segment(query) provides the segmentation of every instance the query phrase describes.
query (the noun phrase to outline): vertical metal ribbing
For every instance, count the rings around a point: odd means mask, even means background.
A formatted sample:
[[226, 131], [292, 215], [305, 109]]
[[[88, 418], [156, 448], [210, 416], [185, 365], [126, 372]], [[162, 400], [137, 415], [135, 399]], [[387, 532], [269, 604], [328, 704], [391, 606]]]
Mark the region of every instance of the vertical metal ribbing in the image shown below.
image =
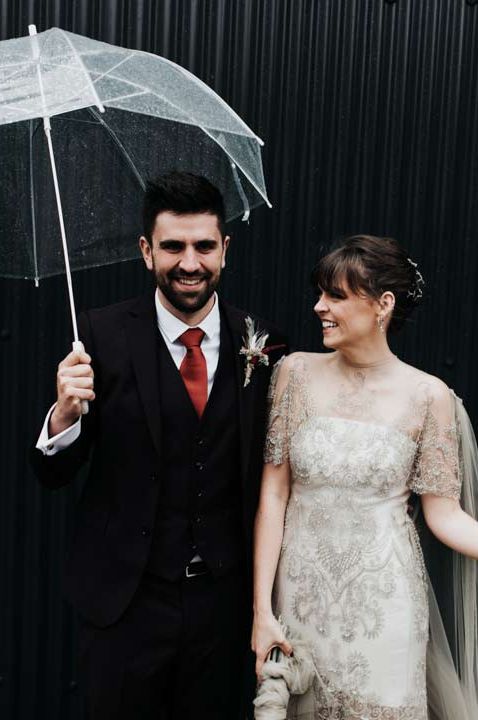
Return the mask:
[[[474, 420], [478, 422], [478, 329], [476, 325], [478, 249], [478, 7], [463, 0], [398, 0], [394, 4], [378, 0], [201, 0], [192, 4], [190, 0], [141, 0], [141, 12], [121, 0], [66, 3], [61, 0], [40, 0], [34, 5], [42, 31], [54, 22], [64, 29], [128, 47], [159, 53], [185, 66], [220, 93], [266, 143], [263, 156], [268, 191], [274, 207], [252, 211], [249, 225], [237, 223], [221, 290], [223, 297], [284, 327], [296, 349], [319, 350], [320, 333], [312, 312], [313, 296], [308, 283], [309, 272], [320, 252], [335, 236], [350, 232], [370, 232], [396, 235], [408, 249], [427, 281], [425, 304], [395, 343], [395, 350], [409, 363], [440, 376], [462, 396]], [[68, 331], [64, 310], [64, 279], [42, 281], [40, 291], [19, 282], [0, 281], [1, 420], [0, 449], [0, 674], [5, 678], [0, 690], [0, 717], [22, 720], [45, 716], [52, 720], [83, 720], [75, 673], [72, 615], [61, 599], [61, 574], [77, 487], [50, 496], [39, 489], [27, 466], [27, 447], [33, 441], [44, 412], [53, 399], [55, 366], [68, 350], [64, 341]], [[138, 294], [149, 284], [139, 262], [74, 274], [78, 307], [95, 307]], [[0, 3], [0, 38], [25, 35], [25, 21], [33, 21], [31, 0]], [[62, 190], [75, 195], [75, 176], [61, 173]], [[446, 567], [437, 592], [446, 605]]]

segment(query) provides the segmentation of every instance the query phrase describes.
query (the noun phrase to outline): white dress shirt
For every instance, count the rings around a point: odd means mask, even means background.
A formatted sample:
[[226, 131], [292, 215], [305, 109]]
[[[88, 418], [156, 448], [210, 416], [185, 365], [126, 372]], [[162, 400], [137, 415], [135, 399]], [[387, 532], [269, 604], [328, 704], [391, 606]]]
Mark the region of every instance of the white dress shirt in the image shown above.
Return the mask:
[[205, 334], [201, 344], [201, 349], [206, 359], [208, 380], [208, 398], [212, 388], [219, 357], [220, 335], [220, 316], [217, 295], [214, 295], [214, 305], [206, 317], [196, 326], [189, 326], [169, 312], [160, 302], [159, 293], [155, 293], [155, 303], [158, 321], [158, 327], [175, 364], [178, 370], [186, 353], [186, 347], [178, 338], [191, 327], [199, 327]]
[[[184, 332], [192, 327], [199, 327], [205, 334], [201, 344], [201, 349], [206, 359], [208, 382], [208, 397], [211, 390], [218, 364], [220, 340], [220, 318], [218, 298], [215, 292], [214, 297], [214, 305], [206, 317], [197, 326], [189, 326], [171, 313], [161, 304], [158, 291], [155, 293], [155, 303], [158, 327], [175, 364], [178, 370], [186, 353], [186, 348], [179, 338]], [[72, 444], [79, 436], [81, 432], [81, 417], [71, 426], [55, 436], [48, 437], [48, 423], [56, 404], [54, 404], [48, 412], [36, 445], [45, 455], [53, 455]]]

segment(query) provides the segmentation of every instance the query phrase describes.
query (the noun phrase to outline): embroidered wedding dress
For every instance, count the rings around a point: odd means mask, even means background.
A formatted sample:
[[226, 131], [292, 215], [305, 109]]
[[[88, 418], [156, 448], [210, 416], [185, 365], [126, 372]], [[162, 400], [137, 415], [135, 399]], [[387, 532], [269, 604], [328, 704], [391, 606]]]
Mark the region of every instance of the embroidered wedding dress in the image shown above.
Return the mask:
[[[290, 467], [291, 491], [287, 509], [282, 548], [274, 588], [274, 609], [287, 628], [293, 645], [294, 638], [307, 642], [316, 672], [312, 688], [303, 695], [291, 696], [287, 717], [302, 720], [427, 720], [432, 718], [460, 720], [477, 717], [468, 713], [464, 691], [457, 681], [428, 580], [417, 530], [406, 509], [411, 492], [459, 499], [463, 473], [456, 409], [459, 401], [441, 381], [401, 362], [394, 355], [376, 366], [351, 366], [338, 354], [295, 353], [275, 370], [270, 390], [271, 408], [264, 460], [278, 465], [288, 460]], [[431, 605], [438, 644], [428, 650], [433, 677], [427, 678], [427, 651]], [[476, 651], [469, 667], [475, 681]], [[476, 603], [476, 575], [471, 592]], [[468, 631], [476, 638], [476, 625]], [[471, 693], [477, 691], [472, 681]]]

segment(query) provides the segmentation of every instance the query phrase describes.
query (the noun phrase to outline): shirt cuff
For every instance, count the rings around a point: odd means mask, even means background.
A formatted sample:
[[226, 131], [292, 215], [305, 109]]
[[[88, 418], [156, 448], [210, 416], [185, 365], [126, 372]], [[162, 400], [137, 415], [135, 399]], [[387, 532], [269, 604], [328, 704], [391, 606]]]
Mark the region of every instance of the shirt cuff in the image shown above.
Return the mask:
[[55, 403], [48, 412], [38, 439], [36, 446], [44, 455], [49, 456], [55, 455], [58, 452], [67, 448], [77, 440], [81, 432], [81, 415], [75, 423], [61, 432], [54, 436], [49, 437], [48, 432], [48, 424], [52, 413], [57, 404]]

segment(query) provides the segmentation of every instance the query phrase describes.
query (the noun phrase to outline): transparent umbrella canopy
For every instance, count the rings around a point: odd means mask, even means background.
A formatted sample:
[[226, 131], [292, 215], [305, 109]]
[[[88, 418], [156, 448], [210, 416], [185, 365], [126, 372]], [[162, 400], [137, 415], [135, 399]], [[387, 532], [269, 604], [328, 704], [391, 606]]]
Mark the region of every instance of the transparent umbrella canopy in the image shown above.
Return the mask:
[[137, 237], [141, 228], [141, 199], [147, 181], [168, 170], [184, 170], [204, 175], [224, 193], [227, 219], [247, 218], [251, 209], [264, 202], [268, 204], [261, 159], [262, 141], [214, 91], [187, 70], [160, 56], [107, 44], [55, 28], [37, 34], [34, 26], [29, 26], [30, 36], [0, 42], [0, 276], [38, 279], [67, 271], [75, 341], [77, 336], [70, 270], [109, 264], [138, 257]]

